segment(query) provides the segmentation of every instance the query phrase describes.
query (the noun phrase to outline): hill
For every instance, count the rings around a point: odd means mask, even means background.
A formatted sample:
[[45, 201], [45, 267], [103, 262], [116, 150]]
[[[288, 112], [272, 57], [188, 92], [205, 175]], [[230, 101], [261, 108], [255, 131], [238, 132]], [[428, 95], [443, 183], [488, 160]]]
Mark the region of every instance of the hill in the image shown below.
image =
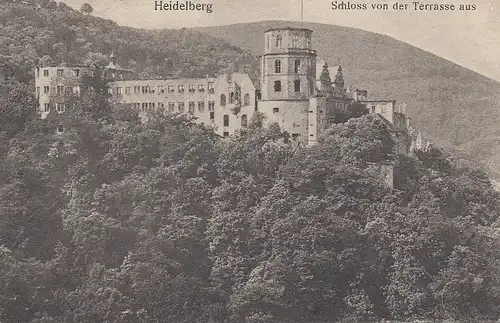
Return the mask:
[[[324, 59], [336, 65], [340, 59], [346, 81], [353, 88], [367, 89], [370, 97], [377, 99], [394, 99], [407, 103], [408, 114], [412, 117], [415, 125], [436, 144], [453, 148], [461, 156], [487, 166], [493, 175], [500, 176], [500, 149], [497, 144], [500, 140], [500, 83], [425, 51], [387, 36], [352, 28], [312, 23], [304, 23], [304, 27], [313, 30], [313, 46], [317, 50], [319, 59]], [[297, 27], [301, 25], [297, 22], [279, 21], [265, 21], [253, 23], [246, 23], [224, 26], [197, 28], [195, 30], [220, 38], [234, 45], [252, 51], [256, 56], [264, 50], [263, 31], [269, 28], [288, 26]]]
[[32, 69], [37, 65], [72, 64], [88, 64], [92, 62], [107, 64], [107, 57], [113, 50], [118, 56], [118, 63], [124, 67], [133, 68], [139, 72], [139, 77], [203, 77], [216, 74], [225, 70], [242, 70], [251, 74], [255, 69], [255, 57], [239, 48], [224, 41], [188, 29], [172, 30], [143, 30], [120, 26], [112, 21], [81, 13], [61, 2], [35, 0], [19, 2], [8, 0], [0, 0], [0, 66], [21, 82], [28, 83], [33, 81]]

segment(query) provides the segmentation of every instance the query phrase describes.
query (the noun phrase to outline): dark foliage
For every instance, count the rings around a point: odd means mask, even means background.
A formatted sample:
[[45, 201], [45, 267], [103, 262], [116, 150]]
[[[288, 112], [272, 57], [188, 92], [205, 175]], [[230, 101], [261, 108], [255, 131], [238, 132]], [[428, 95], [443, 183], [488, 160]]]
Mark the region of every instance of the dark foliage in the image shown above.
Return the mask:
[[[1, 322], [313, 322], [433, 319], [482, 320], [498, 318], [500, 301], [496, 227], [500, 199], [483, 173], [463, 167], [439, 151], [420, 152], [416, 158], [393, 159], [391, 137], [379, 119], [369, 115], [333, 126], [314, 148], [296, 150], [276, 126], [263, 130], [258, 113], [244, 136], [221, 140], [212, 132], [181, 117], [153, 115], [143, 124], [128, 111], [113, 112], [100, 119], [86, 108], [56, 118], [19, 122], [0, 161], [0, 314]], [[401, 170], [397, 190], [388, 189], [380, 175], [387, 162], [396, 162]], [[59, 121], [68, 126], [63, 134], [53, 132]]]

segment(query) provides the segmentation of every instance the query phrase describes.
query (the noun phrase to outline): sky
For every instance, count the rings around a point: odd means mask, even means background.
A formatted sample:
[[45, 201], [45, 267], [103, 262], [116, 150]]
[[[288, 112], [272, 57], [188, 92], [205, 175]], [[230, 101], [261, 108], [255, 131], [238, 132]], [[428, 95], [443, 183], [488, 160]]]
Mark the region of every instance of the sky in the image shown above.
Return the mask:
[[[452, 11], [414, 11], [413, 0], [369, 0], [337, 1], [354, 4], [367, 4], [367, 10], [333, 10], [331, 6], [332, 0], [303, 0], [304, 6], [303, 17], [304, 21], [352, 27], [387, 35], [433, 53], [496, 80], [500, 81], [500, 0], [420, 0], [421, 4], [445, 3], [459, 5], [475, 5], [477, 10], [465, 11], [456, 10]], [[213, 13], [201, 12], [180, 12], [155, 10], [155, 0], [63, 0], [68, 4], [78, 10], [85, 1], [94, 8], [93, 15], [111, 19], [121, 25], [139, 28], [176, 28], [199, 26], [210, 26], [267, 20], [290, 20], [301, 21], [301, 0], [190, 0], [195, 3], [213, 3]], [[371, 9], [371, 4], [387, 3], [391, 9], [387, 11], [379, 11]], [[395, 2], [408, 5], [408, 11], [393, 11], [392, 6]], [[172, 0], [163, 0], [166, 4]]]

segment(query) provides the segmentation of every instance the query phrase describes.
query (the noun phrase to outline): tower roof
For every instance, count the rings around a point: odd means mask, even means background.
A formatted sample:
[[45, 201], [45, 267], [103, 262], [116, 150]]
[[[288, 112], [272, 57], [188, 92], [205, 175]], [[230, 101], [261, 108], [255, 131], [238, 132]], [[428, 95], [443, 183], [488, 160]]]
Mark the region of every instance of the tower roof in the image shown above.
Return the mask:
[[309, 29], [305, 28], [299, 28], [287, 26], [288, 27], [281, 27], [271, 28], [264, 31], [264, 33], [266, 33], [272, 31], [289, 30], [297, 30], [310, 32], [312, 33], [313, 31]]

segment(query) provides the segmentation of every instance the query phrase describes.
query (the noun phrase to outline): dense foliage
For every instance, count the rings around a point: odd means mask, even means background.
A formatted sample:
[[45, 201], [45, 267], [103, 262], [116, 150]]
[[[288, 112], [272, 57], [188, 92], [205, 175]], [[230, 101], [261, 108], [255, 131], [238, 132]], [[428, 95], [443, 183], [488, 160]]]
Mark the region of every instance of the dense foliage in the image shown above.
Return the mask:
[[32, 70], [36, 65], [73, 64], [107, 63], [108, 56], [113, 50], [118, 56], [118, 63], [125, 67], [134, 69], [139, 72], [139, 77], [199, 77], [212, 76], [222, 71], [245, 71], [255, 79], [257, 69], [255, 56], [221, 40], [188, 29], [174, 30], [144, 30], [118, 26], [115, 22], [88, 15], [93, 10], [84, 4], [79, 12], [61, 2], [57, 3], [49, 0], [34, 0], [22, 1], [0, 0], [0, 66], [5, 68], [7, 72], [23, 82], [33, 82]]
[[[261, 115], [253, 119], [245, 136], [223, 139], [181, 117], [154, 115], [144, 124], [129, 111], [117, 110], [104, 117], [90, 108], [76, 108], [72, 113], [39, 120], [29, 118], [34, 110], [29, 99], [16, 104], [1, 125], [16, 125], [1, 133], [0, 171], [0, 322], [45, 322], [312, 322], [432, 319], [459, 319], [475, 321], [500, 317], [498, 238], [494, 229], [500, 208], [499, 197], [483, 174], [458, 165], [437, 150], [419, 153], [417, 158], [394, 158], [390, 134], [378, 118], [370, 115], [334, 125], [314, 148], [299, 149], [276, 127], [261, 129]], [[381, 178], [380, 164], [397, 163], [401, 170], [396, 190], [389, 189]], [[0, 88], [10, 98], [17, 98], [22, 88]], [[61, 121], [66, 125], [66, 132], [57, 135], [54, 130]], [[100, 99], [97, 94], [82, 105]]]

